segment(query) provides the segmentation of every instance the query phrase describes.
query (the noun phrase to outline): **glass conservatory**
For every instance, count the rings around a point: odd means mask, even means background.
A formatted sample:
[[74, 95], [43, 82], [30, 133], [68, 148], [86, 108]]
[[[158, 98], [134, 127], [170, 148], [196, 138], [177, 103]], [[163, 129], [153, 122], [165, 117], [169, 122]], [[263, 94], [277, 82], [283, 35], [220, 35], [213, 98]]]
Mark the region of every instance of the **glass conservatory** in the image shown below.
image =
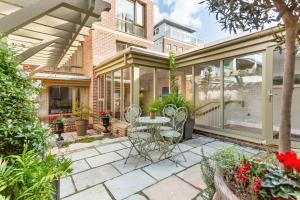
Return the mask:
[[[273, 144], [278, 144], [278, 135], [280, 115], [280, 101], [282, 86], [284, 51], [280, 53], [276, 48], [272, 34], [273, 30], [268, 30], [255, 33], [218, 43], [210, 44], [203, 48], [197, 49], [176, 57], [177, 67], [177, 80], [179, 88], [179, 93], [192, 102], [195, 110], [195, 129], [220, 135], [256, 143]], [[101, 64], [95, 68], [99, 85], [99, 110], [113, 110], [115, 118], [122, 120], [124, 108], [132, 104], [139, 104], [144, 113], [151, 100], [162, 98], [169, 93], [168, 55], [132, 47], [119, 55]], [[296, 58], [296, 74], [292, 110], [292, 140], [294, 147], [300, 147], [299, 105], [296, 103], [300, 101], [300, 52]]]

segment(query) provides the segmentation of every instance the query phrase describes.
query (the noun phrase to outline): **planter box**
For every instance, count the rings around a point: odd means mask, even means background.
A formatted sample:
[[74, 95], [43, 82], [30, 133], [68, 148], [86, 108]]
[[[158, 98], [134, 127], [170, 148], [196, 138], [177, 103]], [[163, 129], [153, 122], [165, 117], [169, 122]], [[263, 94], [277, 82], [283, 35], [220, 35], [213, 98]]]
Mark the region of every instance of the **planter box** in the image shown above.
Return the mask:
[[195, 120], [195, 119], [188, 118], [185, 124], [184, 129], [184, 133], [183, 140], [187, 140], [192, 139], [192, 135], [194, 130]]
[[214, 180], [215, 184], [216, 192], [214, 196], [213, 200], [240, 200], [230, 189], [227, 185], [225, 181], [224, 180], [222, 172], [218, 169], [217, 168], [214, 176]]
[[52, 199], [59, 200], [60, 200], [60, 180], [57, 180], [52, 183], [55, 189], [54, 194], [53, 192], [53, 196], [54, 198]]

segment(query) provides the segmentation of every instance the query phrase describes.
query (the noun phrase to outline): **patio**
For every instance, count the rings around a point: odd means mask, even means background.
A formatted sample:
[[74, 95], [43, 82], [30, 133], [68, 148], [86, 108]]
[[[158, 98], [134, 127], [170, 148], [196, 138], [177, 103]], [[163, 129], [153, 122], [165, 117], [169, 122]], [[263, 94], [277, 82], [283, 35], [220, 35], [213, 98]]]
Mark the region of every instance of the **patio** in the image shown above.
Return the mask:
[[[193, 135], [193, 139], [180, 143], [180, 147], [187, 159], [186, 163], [180, 155], [175, 158], [179, 161], [178, 166], [168, 158], [160, 160], [158, 160], [160, 154], [158, 150], [151, 151], [150, 155], [154, 163], [142, 160], [136, 169], [137, 157], [133, 157], [129, 159], [127, 164], [123, 165], [129, 152], [130, 143], [126, 137], [111, 139], [107, 138], [101, 141], [95, 141], [91, 143], [80, 143], [72, 144], [67, 148], [61, 149], [72, 162], [73, 173], [69, 176], [65, 177], [60, 180], [60, 198], [66, 200], [77, 200], [81, 199], [90, 200], [94, 199], [109, 200], [114, 199], [119, 200], [123, 199], [132, 200], [144, 200], [149, 199], [153, 200], [160, 199], [185, 200], [194, 199], [201, 200], [200, 191], [206, 188], [201, 172], [200, 165], [202, 160], [201, 149], [203, 148], [205, 155], [209, 157], [218, 149], [224, 147], [235, 146], [238, 152], [250, 156], [259, 154], [260, 150], [248, 147], [244, 147], [231, 143], [200, 135]], [[52, 152], [58, 153], [55, 147]]]

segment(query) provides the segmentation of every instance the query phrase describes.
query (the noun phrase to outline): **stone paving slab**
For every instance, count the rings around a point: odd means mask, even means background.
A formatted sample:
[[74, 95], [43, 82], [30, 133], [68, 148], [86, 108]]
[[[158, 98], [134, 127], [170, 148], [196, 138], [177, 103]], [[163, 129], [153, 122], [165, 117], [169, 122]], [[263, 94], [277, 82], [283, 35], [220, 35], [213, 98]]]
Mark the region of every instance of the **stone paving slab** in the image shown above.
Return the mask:
[[[130, 148], [125, 148], [127, 149], [124, 149], [116, 151], [116, 152], [125, 158], [127, 158], [130, 150]], [[131, 155], [136, 155], [139, 153], [133, 148], [131, 152]]]
[[223, 148], [234, 147], [235, 145], [234, 143], [219, 141], [220, 140], [215, 140], [217, 141], [214, 141], [210, 143], [206, 144], [207, 146], [218, 149]]
[[133, 171], [121, 176], [115, 178], [106, 182], [105, 183], [106, 186], [108, 190], [109, 190], [116, 200], [120, 200], [130, 196], [147, 187], [155, 183], [155, 179], [154, 179], [144, 172], [142, 170], [138, 169], [138, 170]]
[[93, 187], [76, 194], [73, 195], [63, 199], [64, 200], [112, 200], [112, 199], [109, 195], [105, 189], [103, 185], [98, 185]]
[[90, 166], [94, 168], [95, 167], [97, 167], [103, 165], [119, 160], [123, 159], [123, 157], [122, 157], [118, 154], [114, 152], [109, 152], [111, 153], [108, 153], [96, 156], [89, 158], [86, 159]]
[[103, 154], [104, 153], [106, 153], [122, 149], [127, 148], [126, 146], [121, 144], [122, 143], [114, 143], [116, 144], [111, 144], [103, 146], [97, 147], [96, 148], [99, 152]]
[[198, 163], [202, 160], [202, 157], [199, 155], [189, 151], [188, 152], [184, 152], [183, 155], [185, 156], [186, 160], [186, 162], [184, 159], [182, 155], [180, 154], [176, 156], [175, 157], [174, 159], [181, 165], [185, 167], [189, 167]]
[[84, 171], [89, 170], [87, 169], [91, 169], [90, 168], [86, 161], [84, 160], [80, 160], [73, 162], [71, 165], [71, 167], [73, 170], [72, 174], [78, 173]]
[[185, 168], [179, 165], [175, 166], [177, 165], [173, 162], [167, 159], [156, 163], [154, 163], [142, 169], [145, 171], [157, 180], [160, 180], [165, 178], [185, 169]]
[[143, 192], [149, 199], [154, 200], [190, 200], [196, 197], [196, 196], [199, 192], [199, 191], [190, 185], [179, 178], [175, 176], [172, 176], [144, 190]]
[[202, 145], [207, 144], [207, 143], [215, 141], [215, 140], [216, 139], [203, 136], [202, 136], [198, 137], [198, 138], [185, 141], [183, 143], [193, 147], [198, 147]]
[[133, 195], [125, 199], [126, 200], [147, 200], [147, 198], [141, 195], [137, 194]]
[[179, 150], [177, 146], [176, 145], [175, 149], [172, 151], [176, 154], [180, 153], [180, 151], [181, 150], [183, 152], [187, 151], [193, 148], [193, 147], [186, 144], [180, 143], [178, 145], [180, 149], [180, 150]]
[[100, 154], [94, 149], [86, 149], [88, 150], [84, 150], [72, 153], [67, 155], [66, 157], [71, 159], [72, 161], [76, 161], [82, 159], [98, 155]]
[[132, 145], [130, 141], [125, 141], [120, 143], [124, 145], [127, 147], [131, 147], [131, 145]]
[[177, 176], [183, 179], [187, 182], [191, 184], [195, 187], [202, 190], [206, 188], [207, 187], [202, 176], [201, 168], [200, 164], [198, 164], [182, 172], [180, 172]]
[[103, 182], [113, 178], [120, 175], [120, 174], [113, 166], [109, 165], [105, 165], [97, 168], [91, 169], [87, 171], [83, 172], [73, 175], [72, 176], [73, 179], [77, 190], [82, 190], [95, 185]]
[[60, 181], [60, 197], [62, 198], [70, 195], [75, 193], [75, 189], [73, 184], [72, 181], [71, 177], [64, 177], [66, 178], [61, 178]]
[[136, 169], [144, 167], [152, 163], [150, 162], [152, 161], [146, 160], [146, 162], [143, 158], [137, 157], [130, 157], [127, 161], [127, 162], [128, 163], [124, 164], [126, 159], [125, 159], [112, 163], [112, 165], [116, 168], [123, 174], [127, 173], [128, 172], [132, 171]]
[[217, 149], [211, 147], [206, 145], [204, 145], [199, 147], [198, 147], [190, 150], [190, 151], [199, 155], [202, 156], [202, 147], [203, 149], [204, 155], [208, 157], [212, 156], [217, 150]]

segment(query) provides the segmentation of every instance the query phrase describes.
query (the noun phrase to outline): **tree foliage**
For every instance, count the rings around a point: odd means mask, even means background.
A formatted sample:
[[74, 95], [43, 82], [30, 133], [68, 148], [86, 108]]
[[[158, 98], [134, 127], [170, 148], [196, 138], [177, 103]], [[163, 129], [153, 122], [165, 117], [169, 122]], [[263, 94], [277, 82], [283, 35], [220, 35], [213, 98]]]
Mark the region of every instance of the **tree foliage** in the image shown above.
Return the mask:
[[39, 152], [43, 151], [46, 147], [48, 143], [49, 130], [41, 124], [37, 116], [37, 108], [39, 104], [37, 100], [38, 94], [40, 91], [40, 87], [30, 79], [27, 76], [18, 66], [18, 58], [15, 51], [4, 41], [0, 41], [0, 116], [0, 155], [4, 155], [19, 154], [23, 152], [25, 145], [28, 145], [29, 150], [33, 149]]
[[178, 86], [177, 79], [176, 74], [177, 76], [177, 70], [175, 58], [174, 54], [171, 50], [169, 54], [170, 71], [170, 80], [171, 94], [178, 94]]

